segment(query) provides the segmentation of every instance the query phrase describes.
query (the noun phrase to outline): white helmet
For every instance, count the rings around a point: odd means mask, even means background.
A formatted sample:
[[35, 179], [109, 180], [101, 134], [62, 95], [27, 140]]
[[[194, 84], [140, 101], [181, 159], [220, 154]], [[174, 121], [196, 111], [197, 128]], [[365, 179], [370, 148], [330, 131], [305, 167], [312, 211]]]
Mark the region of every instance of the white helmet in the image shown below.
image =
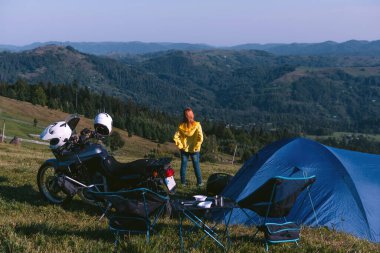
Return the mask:
[[68, 140], [71, 137], [72, 131], [68, 124], [64, 121], [59, 121], [50, 125], [40, 134], [40, 138], [43, 140], [50, 140], [50, 148], [52, 149], [56, 149], [64, 145]]
[[113, 124], [112, 118], [109, 114], [105, 113], [99, 113], [95, 118], [94, 123], [94, 127], [96, 132], [101, 135], [108, 135], [111, 133], [112, 129], [112, 122]]

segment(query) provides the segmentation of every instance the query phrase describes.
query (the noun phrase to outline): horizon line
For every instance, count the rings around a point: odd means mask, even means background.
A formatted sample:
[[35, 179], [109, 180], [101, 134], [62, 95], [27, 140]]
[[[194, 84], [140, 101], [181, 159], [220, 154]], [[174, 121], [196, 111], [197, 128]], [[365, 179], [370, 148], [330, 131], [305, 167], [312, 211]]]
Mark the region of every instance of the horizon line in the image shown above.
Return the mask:
[[61, 44], [70, 43], [95, 43], [93, 44], [100, 43], [98, 44], [105, 43], [131, 43], [154, 44], [180, 44], [201, 45], [213, 47], [233, 47], [237, 46], [254, 44], [255, 45], [280, 45], [303, 44], [309, 44], [332, 43], [341, 44], [353, 41], [364, 42], [370, 42], [368, 43], [380, 41], [380, 39], [374, 40], [350, 39], [351, 40], [340, 41], [342, 42], [332, 40], [328, 40], [316, 42], [269, 42], [265, 43], [251, 42], [244, 42], [236, 44], [228, 45], [215, 45], [206, 43], [198, 42], [175, 42], [161, 41], [163, 42], [155, 41], [140, 41], [136, 40], [126, 41], [68, 41], [57, 41], [53, 40], [49, 41], [37, 41], [25, 44], [19, 44], [1, 43], [0, 46], [26, 47], [35, 44], [46, 44], [63, 43]]

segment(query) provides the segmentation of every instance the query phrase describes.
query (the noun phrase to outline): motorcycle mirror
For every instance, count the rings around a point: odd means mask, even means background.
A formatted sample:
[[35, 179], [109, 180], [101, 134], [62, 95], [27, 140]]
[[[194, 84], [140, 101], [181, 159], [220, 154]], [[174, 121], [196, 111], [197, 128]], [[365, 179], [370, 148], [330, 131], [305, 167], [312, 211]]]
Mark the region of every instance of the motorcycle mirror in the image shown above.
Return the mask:
[[73, 132], [74, 128], [75, 129], [78, 124], [80, 120], [80, 118], [78, 114], [72, 114], [68, 116], [67, 116], [65, 120], [65, 121]]

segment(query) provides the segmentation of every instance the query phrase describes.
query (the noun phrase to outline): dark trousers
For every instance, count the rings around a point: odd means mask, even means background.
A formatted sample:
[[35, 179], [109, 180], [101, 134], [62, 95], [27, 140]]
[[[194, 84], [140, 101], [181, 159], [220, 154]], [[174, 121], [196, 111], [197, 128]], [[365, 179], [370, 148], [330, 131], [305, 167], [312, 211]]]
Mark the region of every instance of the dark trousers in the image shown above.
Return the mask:
[[190, 153], [185, 151], [181, 150], [181, 167], [180, 169], [181, 183], [184, 184], [186, 183], [186, 177], [187, 165], [189, 157], [191, 157], [194, 170], [196, 178], [197, 178], [197, 183], [198, 185], [202, 183], [202, 179], [200, 165], [200, 161], [199, 163], [200, 156], [199, 152]]

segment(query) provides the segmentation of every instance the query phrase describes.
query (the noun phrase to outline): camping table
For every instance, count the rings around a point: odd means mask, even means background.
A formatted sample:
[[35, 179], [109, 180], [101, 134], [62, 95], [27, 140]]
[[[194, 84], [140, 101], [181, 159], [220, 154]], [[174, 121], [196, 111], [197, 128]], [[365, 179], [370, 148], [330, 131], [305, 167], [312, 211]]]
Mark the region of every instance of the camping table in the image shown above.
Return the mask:
[[[205, 235], [201, 238], [197, 240], [193, 246], [195, 248], [207, 237], [211, 238], [215, 242], [217, 246], [221, 247], [225, 252], [230, 242], [229, 232], [228, 229], [232, 211], [228, 216], [227, 220], [224, 218], [226, 228], [224, 233], [227, 237], [227, 245], [222, 244], [220, 237], [215, 230], [216, 225], [212, 226], [207, 225], [207, 215], [214, 211], [219, 211], [223, 212], [223, 217], [226, 217], [225, 214], [230, 211], [236, 206], [234, 201], [224, 200], [223, 206], [215, 206], [213, 201], [213, 205], [209, 208], [198, 207], [197, 204], [201, 202], [198, 201], [190, 200], [174, 200], [172, 203], [173, 210], [178, 213], [179, 217], [179, 232], [181, 251], [182, 252], [184, 251], [183, 230], [183, 220], [186, 218], [192, 222], [194, 226], [189, 232], [193, 231], [197, 228], [201, 230]], [[215, 199], [209, 198], [205, 201], [212, 201]]]

